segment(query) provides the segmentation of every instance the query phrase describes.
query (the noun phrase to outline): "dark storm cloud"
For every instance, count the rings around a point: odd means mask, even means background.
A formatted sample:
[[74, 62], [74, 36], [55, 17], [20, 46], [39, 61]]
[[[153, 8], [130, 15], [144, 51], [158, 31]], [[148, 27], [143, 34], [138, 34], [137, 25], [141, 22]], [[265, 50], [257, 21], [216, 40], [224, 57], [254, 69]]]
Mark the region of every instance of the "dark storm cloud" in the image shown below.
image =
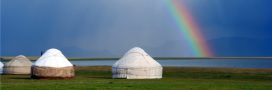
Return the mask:
[[[152, 56], [193, 56], [190, 47], [189, 49], [180, 30], [177, 30], [175, 23], [169, 12], [166, 4], [161, 0], [73, 0], [2, 0], [1, 5], [1, 40], [1, 52], [3, 56], [23, 54], [28, 55], [39, 55], [41, 50], [45, 50], [52, 47], [61, 49], [67, 56], [102, 57], [119, 57], [129, 49], [135, 46], [139, 46], [145, 48]], [[272, 55], [272, 50], [268, 49], [270, 44], [269, 40], [272, 40], [270, 35], [271, 31], [271, 17], [272, 13], [270, 9], [271, 1], [259, 0], [235, 0], [231, 1], [223, 0], [211, 0], [207, 1], [193, 0], [184, 0], [188, 8], [191, 12], [209, 43], [215, 55], [220, 56], [267, 56]], [[252, 44], [247, 47], [246, 44]]]

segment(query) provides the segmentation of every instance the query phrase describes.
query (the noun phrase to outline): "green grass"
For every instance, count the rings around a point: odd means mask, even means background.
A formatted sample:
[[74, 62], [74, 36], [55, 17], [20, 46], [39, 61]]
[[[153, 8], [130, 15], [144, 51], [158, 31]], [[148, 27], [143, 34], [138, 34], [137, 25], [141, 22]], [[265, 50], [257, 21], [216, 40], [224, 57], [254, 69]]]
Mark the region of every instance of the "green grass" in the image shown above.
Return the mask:
[[168, 67], [164, 68], [164, 72], [163, 79], [151, 80], [137, 80], [115, 79], [111, 79], [111, 67], [76, 67], [76, 77], [71, 80], [40, 80], [30, 79], [28, 75], [2, 75], [1, 79], [1, 90], [272, 90], [272, 69], [235, 69], [213, 68], [186, 68]]

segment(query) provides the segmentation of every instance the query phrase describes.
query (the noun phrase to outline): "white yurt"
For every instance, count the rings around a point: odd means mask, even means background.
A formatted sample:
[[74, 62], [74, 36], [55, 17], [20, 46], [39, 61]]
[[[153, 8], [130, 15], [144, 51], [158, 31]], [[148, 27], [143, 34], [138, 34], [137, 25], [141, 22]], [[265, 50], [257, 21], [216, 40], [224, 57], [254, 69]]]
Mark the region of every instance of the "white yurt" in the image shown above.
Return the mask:
[[2, 62], [0, 60], [0, 74], [4, 73], [3, 72], [3, 66], [4, 66]]
[[144, 51], [144, 50], [138, 47], [135, 47], [130, 50], [119, 60], [115, 63], [113, 64], [112, 69], [113, 78], [117, 78], [134, 79], [158, 79], [162, 78], [162, 69], [163, 69], [161, 65]]
[[62, 52], [57, 49], [52, 48], [52, 49], [47, 50], [34, 64], [32, 67], [31, 76], [32, 78], [39, 79], [69, 79], [74, 77], [75, 76], [74, 72], [74, 68], [72, 64], [69, 61], [62, 53]]
[[4, 74], [29, 74], [31, 73], [31, 69], [32, 63], [28, 58], [23, 55], [18, 55], [20, 56], [17, 56], [11, 59], [9, 62], [5, 63], [4, 68]]

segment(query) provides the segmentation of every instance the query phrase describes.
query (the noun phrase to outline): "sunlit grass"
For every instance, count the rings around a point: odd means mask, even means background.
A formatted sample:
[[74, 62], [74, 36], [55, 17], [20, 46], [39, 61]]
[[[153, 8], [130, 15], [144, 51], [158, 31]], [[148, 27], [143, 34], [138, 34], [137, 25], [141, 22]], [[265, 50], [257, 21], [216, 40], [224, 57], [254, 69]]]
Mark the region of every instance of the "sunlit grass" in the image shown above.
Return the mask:
[[163, 79], [147, 80], [137, 80], [115, 79], [111, 79], [111, 67], [77, 67], [76, 70], [76, 77], [71, 80], [40, 80], [30, 79], [29, 75], [2, 75], [1, 80], [2, 84], [1, 86], [1, 90], [50, 90], [48, 89], [57, 90], [272, 90], [272, 70], [268, 69], [234, 69], [212, 68], [182, 68], [170, 67], [164, 68], [164, 72]]

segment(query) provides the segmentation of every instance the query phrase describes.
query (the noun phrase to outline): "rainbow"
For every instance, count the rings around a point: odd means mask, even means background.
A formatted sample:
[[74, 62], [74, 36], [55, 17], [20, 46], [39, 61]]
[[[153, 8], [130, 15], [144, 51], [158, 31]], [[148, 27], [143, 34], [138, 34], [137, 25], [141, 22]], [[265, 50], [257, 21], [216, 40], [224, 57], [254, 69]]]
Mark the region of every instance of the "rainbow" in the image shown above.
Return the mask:
[[201, 33], [199, 28], [196, 22], [194, 22], [194, 20], [192, 16], [188, 10], [185, 5], [183, 5], [180, 1], [182, 0], [166, 0], [169, 8], [172, 16], [173, 16], [175, 20], [179, 30], [182, 31], [183, 35], [185, 36], [186, 40], [191, 48], [192, 46], [193, 52], [197, 55], [195, 56], [204, 57], [211, 57], [212, 55], [212, 53], [206, 41]]

